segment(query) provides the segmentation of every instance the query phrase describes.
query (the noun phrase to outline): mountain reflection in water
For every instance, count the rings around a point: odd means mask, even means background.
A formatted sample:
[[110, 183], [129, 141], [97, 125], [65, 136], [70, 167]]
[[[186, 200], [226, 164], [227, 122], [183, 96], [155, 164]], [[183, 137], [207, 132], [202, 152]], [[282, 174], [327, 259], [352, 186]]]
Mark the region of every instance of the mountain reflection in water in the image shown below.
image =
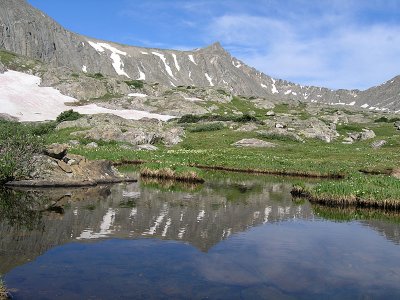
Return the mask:
[[[159, 298], [157, 291], [166, 290], [183, 298], [193, 296], [194, 291], [188, 287], [200, 288], [204, 296], [210, 296], [204, 292], [214, 287], [216, 293], [224, 298], [241, 294], [244, 298], [263, 297], [267, 295], [305, 297], [312, 295], [358, 295], [365, 288], [362, 277], [356, 289], [346, 284], [348, 278], [354, 279], [361, 274], [371, 274], [390, 267], [389, 290], [381, 286], [378, 295], [385, 291], [391, 295], [396, 278], [400, 278], [397, 266], [381, 262], [377, 265], [352, 266], [353, 261], [371, 261], [370, 254], [354, 251], [358, 244], [365, 242], [373, 256], [379, 251], [377, 232], [393, 245], [399, 245], [399, 217], [373, 213], [313, 206], [308, 202], [294, 202], [290, 194], [292, 184], [262, 176], [250, 176], [246, 178], [227, 178], [212, 180], [201, 186], [147, 181], [143, 182], [67, 190], [4, 191], [0, 215], [0, 274], [6, 274], [6, 282], [10, 281], [11, 287], [46, 286], [40, 281], [45, 274], [57, 274], [59, 266], [66, 274], [55, 282], [69, 281], [75, 288], [68, 289], [71, 294], [79, 283], [72, 280], [76, 276], [82, 280], [87, 274], [93, 281], [97, 272], [104, 275], [115, 272], [114, 287], [136, 275], [136, 291], [125, 291], [127, 296]], [[89, 287], [68, 296], [87, 295], [98, 288], [95, 280]], [[42, 296], [53, 297], [57, 292], [47, 290]], [[334, 227], [331, 221], [344, 222], [344, 226]], [[323, 288], [328, 281], [332, 283], [331, 290]], [[366, 238], [373, 229], [375, 233], [370, 241]], [[78, 266], [82, 266], [82, 275], [76, 275]], [[358, 216], [357, 227], [353, 225], [354, 216]], [[358, 267], [366, 268], [367, 272], [359, 272]], [[168, 277], [170, 273], [178, 277], [174, 279]], [[141, 276], [150, 276], [146, 282]], [[154, 286], [155, 275], [159, 285]], [[393, 249], [386, 249], [387, 253], [393, 253]], [[375, 295], [370, 290], [366, 295]], [[366, 218], [359, 218], [364, 213]], [[366, 231], [360, 230], [365, 225]], [[327, 277], [320, 277], [323, 272]]]
[[[0, 240], [0, 256], [1, 262], [0, 273], [5, 273], [15, 266], [31, 260], [52, 247], [74, 241], [84, 242], [107, 238], [130, 238], [147, 237], [188, 242], [202, 251], [206, 251], [230, 235], [267, 222], [275, 222], [295, 218], [307, 219], [314, 218], [309, 204], [293, 205], [290, 193], [291, 184], [250, 181], [237, 183], [228, 180], [207, 184], [198, 191], [192, 192], [188, 190], [167, 192], [135, 183], [67, 190], [63, 189], [34, 191], [27, 194], [20, 192], [12, 198], [22, 199], [22, 203], [36, 203], [35, 207], [20, 207], [20, 211], [33, 217], [29, 226], [9, 223], [16, 218], [2, 218], [0, 229], [2, 236]], [[40, 214], [36, 211], [42, 205]]]

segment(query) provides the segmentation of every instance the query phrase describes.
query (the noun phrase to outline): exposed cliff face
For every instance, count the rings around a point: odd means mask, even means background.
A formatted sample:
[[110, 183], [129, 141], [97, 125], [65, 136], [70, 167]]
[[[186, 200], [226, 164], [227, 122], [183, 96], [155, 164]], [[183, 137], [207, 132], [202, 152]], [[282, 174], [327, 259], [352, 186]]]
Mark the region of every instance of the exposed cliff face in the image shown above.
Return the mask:
[[273, 100], [310, 102], [315, 103], [326, 103], [334, 105], [345, 105], [376, 110], [400, 110], [400, 78], [395, 78], [387, 83], [361, 92], [357, 90], [339, 90], [335, 91], [324, 88], [308, 86], [302, 86], [282, 80], [276, 80], [246, 65], [226, 52], [218, 42], [205, 48], [189, 51], [162, 50], [158, 49], [135, 47], [97, 40], [69, 32], [53, 20], [23, 0], [0, 0], [0, 48], [43, 61], [54, 66], [65, 66], [76, 72], [100, 73], [111, 76], [157, 82], [170, 87], [184, 85], [211, 87], [220, 87], [230, 91], [235, 94], [268, 98]]

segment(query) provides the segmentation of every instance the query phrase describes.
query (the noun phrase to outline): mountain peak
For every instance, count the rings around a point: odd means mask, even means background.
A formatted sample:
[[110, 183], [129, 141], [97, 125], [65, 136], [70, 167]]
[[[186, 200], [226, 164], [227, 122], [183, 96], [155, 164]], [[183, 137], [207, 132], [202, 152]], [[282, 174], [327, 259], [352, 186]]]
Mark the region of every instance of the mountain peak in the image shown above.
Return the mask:
[[207, 49], [213, 51], [222, 51], [226, 52], [226, 50], [224, 49], [219, 41], [216, 42], [210, 45], [205, 47], [204, 49]]

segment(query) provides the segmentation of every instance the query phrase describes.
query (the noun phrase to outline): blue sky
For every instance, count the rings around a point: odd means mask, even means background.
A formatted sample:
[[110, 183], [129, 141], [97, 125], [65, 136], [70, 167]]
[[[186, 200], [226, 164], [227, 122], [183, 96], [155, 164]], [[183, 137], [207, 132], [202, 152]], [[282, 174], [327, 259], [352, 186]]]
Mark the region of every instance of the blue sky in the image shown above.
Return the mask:
[[323, 86], [331, 88], [363, 89], [380, 84], [400, 74], [400, 1], [396, 0], [190, 0], [115, 0], [111, 1], [93, 0], [71, 0], [65, 1], [43, 0], [27, 0], [34, 6], [42, 10], [69, 30], [89, 36], [121, 43], [140, 46], [186, 50], [205, 46], [218, 40], [234, 56], [261, 71], [276, 78], [286, 79], [301, 84]]

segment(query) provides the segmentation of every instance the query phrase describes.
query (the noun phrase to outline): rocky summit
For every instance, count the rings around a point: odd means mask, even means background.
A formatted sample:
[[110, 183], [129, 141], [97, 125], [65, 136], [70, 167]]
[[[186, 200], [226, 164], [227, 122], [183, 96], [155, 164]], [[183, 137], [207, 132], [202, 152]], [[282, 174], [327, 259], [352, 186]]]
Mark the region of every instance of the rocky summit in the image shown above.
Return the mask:
[[[288, 101], [317, 103], [366, 109], [373, 111], [385, 111], [396, 112], [400, 111], [400, 76], [396, 77], [379, 86], [362, 91], [356, 90], [333, 90], [321, 87], [303, 86], [283, 80], [273, 78], [258, 71], [232, 56], [218, 42], [207, 47], [190, 51], [164, 50], [153, 48], [145, 48], [123, 45], [73, 33], [67, 30], [40, 11], [31, 6], [24, 0], [0, 0], [0, 48], [21, 55], [44, 62], [55, 68], [66, 68], [72, 72], [104, 75], [125, 80], [140, 80], [169, 87], [190, 86], [213, 88], [222, 88], [232, 94], [265, 98], [275, 101], [288, 102]], [[112, 82], [112, 89], [126, 89], [126, 86], [118, 87], [118, 83]], [[75, 88], [79, 91], [85, 83], [78, 81]], [[183, 99], [189, 106], [192, 99]], [[47, 82], [52, 82], [51, 77], [47, 77]], [[0, 66], [0, 74], [5, 68]]]

